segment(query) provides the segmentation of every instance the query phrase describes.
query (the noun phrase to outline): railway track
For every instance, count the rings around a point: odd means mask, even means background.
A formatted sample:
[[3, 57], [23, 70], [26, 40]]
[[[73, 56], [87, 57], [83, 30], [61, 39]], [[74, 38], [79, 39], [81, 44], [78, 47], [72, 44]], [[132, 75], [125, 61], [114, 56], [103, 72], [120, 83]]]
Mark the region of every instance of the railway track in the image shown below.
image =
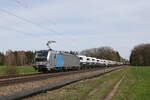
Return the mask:
[[29, 76], [39, 74], [43, 74], [41, 73], [38, 73], [34, 74], [18, 74], [6, 75], [0, 75], [0, 81], [2, 79], [6, 79], [19, 77]]
[[124, 67], [119, 66], [121, 67], [117, 67], [109, 68], [109, 71], [108, 69], [106, 70], [105, 71], [103, 67], [103, 69], [104, 71], [99, 72], [84, 76], [83, 76], [76, 78], [66, 80], [56, 83], [44, 86], [43, 86], [36, 88], [35, 88], [28, 90], [17, 92], [3, 96], [0, 96], [0, 100], [16, 100], [28, 97], [39, 94], [40, 93], [41, 93], [52, 90], [62, 87], [66, 85], [68, 85], [72, 83], [87, 79], [93, 78], [98, 76], [103, 75], [107, 73], [111, 72], [118, 69], [122, 68]]
[[6, 76], [0, 76], [0, 87], [5, 86], [11, 85], [19, 83], [22, 83], [35, 81], [48, 79], [48, 78], [61, 76], [64, 75], [62, 76], [67, 75], [74, 74], [87, 72], [99, 70], [105, 69], [107, 68], [95, 68], [93, 69], [84, 70], [72, 71], [66, 72], [52, 73], [42, 74], [44, 73], [32, 74], [22, 74], [18, 75]]

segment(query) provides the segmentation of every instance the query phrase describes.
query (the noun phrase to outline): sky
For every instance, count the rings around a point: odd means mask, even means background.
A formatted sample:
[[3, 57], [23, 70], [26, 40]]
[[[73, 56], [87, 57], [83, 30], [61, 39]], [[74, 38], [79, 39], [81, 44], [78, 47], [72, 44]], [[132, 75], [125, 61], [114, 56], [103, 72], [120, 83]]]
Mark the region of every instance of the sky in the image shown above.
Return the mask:
[[10, 49], [13, 50], [36, 50], [47, 49], [46, 43], [50, 40], [55, 40], [57, 44], [52, 44], [52, 48], [55, 50], [67, 50], [80, 51], [86, 49], [99, 47], [104, 46], [109, 46], [120, 52], [121, 56], [128, 59], [133, 48], [135, 46], [142, 43], [150, 43], [150, 0], [0, 0], [0, 44], [1, 46], [0, 51], [4, 52]]

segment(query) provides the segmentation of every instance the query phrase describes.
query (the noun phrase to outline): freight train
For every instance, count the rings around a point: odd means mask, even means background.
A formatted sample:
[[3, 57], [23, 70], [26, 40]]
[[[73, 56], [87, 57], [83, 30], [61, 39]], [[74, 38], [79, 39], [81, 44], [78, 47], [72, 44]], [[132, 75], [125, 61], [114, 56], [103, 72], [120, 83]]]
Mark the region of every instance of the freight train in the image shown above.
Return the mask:
[[81, 69], [85, 69], [99, 67], [108, 67], [112, 66], [123, 65], [123, 63], [121, 62], [114, 61], [102, 59], [98, 59], [93, 57], [89, 57], [82, 55], [74, 55], [62, 52], [58, 52], [50, 49], [51, 50], [45, 50], [37, 51], [35, 55], [34, 64], [34, 66], [32, 66], [40, 72], [44, 72], [57, 71], [76, 70]]

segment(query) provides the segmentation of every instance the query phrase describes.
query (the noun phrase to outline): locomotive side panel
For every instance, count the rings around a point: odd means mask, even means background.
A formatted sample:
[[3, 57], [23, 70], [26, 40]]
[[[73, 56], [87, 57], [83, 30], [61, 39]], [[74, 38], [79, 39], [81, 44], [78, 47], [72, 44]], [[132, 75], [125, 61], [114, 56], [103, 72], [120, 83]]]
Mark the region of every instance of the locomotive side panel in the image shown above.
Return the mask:
[[62, 55], [60, 54], [56, 54], [56, 67], [62, 67], [63, 66], [62, 61]]
[[78, 57], [76, 56], [64, 54], [62, 54], [62, 66], [65, 67], [80, 67], [80, 61]]

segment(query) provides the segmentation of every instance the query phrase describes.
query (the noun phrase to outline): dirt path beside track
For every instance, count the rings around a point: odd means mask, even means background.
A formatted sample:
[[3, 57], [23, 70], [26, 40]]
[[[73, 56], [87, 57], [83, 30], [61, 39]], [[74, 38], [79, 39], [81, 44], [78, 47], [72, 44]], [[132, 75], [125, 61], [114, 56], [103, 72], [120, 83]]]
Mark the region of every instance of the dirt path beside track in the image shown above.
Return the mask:
[[122, 77], [116, 84], [113, 88], [104, 99], [105, 100], [111, 100], [112, 98], [115, 94], [118, 89], [118, 88], [124, 79], [125, 77], [125, 73]]
[[62, 88], [51, 91], [47, 91], [46, 93], [38, 94], [40, 95], [35, 95], [35, 96], [23, 99], [24, 100], [104, 100], [105, 97], [109, 94], [116, 84], [117, 83], [121, 80], [124, 75], [126, 68], [124, 69], [125, 68], [106, 74], [103, 76], [98, 77], [91, 79], [89, 79], [77, 82], [63, 87]]

